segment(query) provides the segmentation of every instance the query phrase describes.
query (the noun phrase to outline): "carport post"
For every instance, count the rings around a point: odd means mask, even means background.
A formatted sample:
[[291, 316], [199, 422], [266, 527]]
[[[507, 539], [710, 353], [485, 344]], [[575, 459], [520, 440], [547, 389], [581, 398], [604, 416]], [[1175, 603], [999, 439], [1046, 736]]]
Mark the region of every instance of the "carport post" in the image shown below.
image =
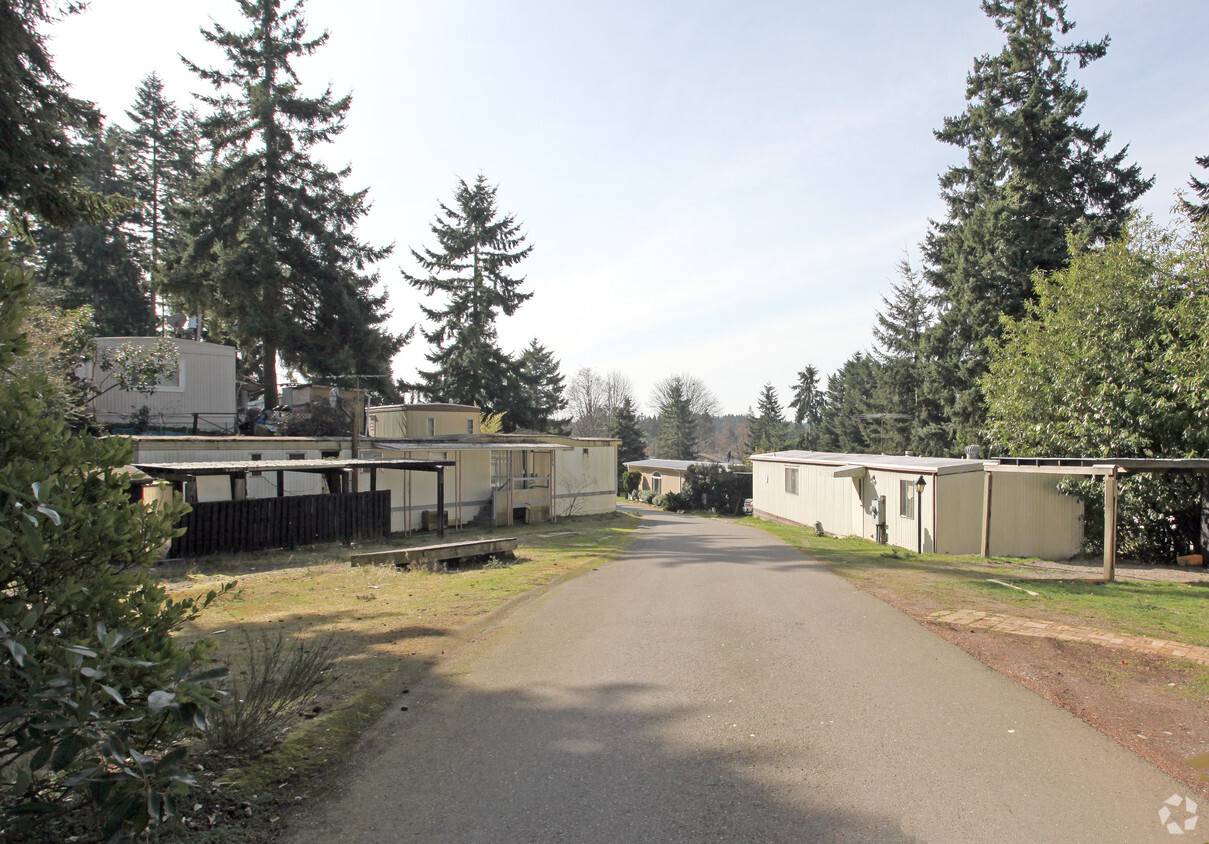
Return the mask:
[[981, 545], [981, 557], [989, 557], [989, 550], [991, 519], [992, 485], [993, 474], [988, 468], [984, 468], [984, 491], [983, 514]]
[[1105, 476], [1104, 513], [1104, 580], [1111, 583], [1115, 578], [1116, 532], [1118, 485], [1118, 476], [1114, 465]]
[[444, 539], [445, 531], [444, 500], [444, 478], [443, 476], [444, 466], [436, 466], [437, 478], [437, 502], [436, 502], [439, 536]]

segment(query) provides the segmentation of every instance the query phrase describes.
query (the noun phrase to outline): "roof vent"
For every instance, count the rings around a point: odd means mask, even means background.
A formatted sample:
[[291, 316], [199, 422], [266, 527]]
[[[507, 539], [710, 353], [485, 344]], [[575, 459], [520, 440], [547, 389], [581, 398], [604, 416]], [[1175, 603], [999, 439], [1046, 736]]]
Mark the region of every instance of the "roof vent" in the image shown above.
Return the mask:
[[981, 447], [978, 445], [970, 445], [965, 448], [965, 458], [973, 460], [980, 459], [981, 453]]

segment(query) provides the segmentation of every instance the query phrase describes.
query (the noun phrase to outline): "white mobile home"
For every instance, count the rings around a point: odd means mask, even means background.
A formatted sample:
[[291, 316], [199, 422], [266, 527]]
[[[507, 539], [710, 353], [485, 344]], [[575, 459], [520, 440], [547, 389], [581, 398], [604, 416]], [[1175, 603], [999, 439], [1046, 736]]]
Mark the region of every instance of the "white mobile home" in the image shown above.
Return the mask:
[[[111, 376], [89, 361], [78, 370], [77, 375], [93, 382], [102, 392], [93, 402], [94, 414], [102, 425], [119, 425], [130, 420], [143, 408], [147, 408], [150, 423], [158, 427], [203, 431], [234, 431], [237, 419], [236, 351], [234, 347], [175, 338], [178, 355], [178, 371], [161, 379], [151, 395], [117, 389]], [[113, 349], [126, 344], [149, 349], [161, 340], [157, 337], [100, 337], [95, 339], [99, 349]]]
[[[963, 555], [980, 553], [986, 504], [984, 497], [986, 461], [966, 459], [789, 451], [753, 455], [753, 506], [757, 516], [814, 527], [838, 536], [860, 536], [916, 551]], [[1079, 552], [1082, 541], [1082, 503], [1057, 491], [1057, 475], [1018, 473], [995, 478], [988, 548], [992, 556], [1034, 556], [1051, 559], [1068, 559]]]

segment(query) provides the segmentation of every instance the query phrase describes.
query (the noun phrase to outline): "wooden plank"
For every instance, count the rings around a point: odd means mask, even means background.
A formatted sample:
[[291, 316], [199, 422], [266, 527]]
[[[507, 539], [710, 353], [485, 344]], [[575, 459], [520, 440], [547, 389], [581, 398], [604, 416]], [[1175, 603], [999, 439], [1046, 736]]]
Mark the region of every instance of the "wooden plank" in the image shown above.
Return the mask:
[[515, 537], [504, 537], [495, 539], [457, 542], [351, 555], [350, 564], [354, 566], [382, 564], [392, 564], [399, 566], [447, 562], [496, 554], [514, 554], [519, 540]]
[[992, 506], [992, 473], [988, 472], [984, 474], [984, 491], [981, 556], [985, 558], [989, 556], [991, 522]]

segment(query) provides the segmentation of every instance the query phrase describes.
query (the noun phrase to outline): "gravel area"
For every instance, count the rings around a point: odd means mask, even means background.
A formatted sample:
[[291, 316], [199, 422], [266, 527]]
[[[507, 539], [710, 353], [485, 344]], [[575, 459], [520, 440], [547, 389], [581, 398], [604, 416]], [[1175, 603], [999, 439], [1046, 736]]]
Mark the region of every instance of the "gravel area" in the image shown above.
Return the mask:
[[[1186, 567], [1144, 564], [1119, 561], [1114, 569], [1117, 580], [1128, 580], [1209, 584], [1209, 572], [1203, 567]], [[1098, 578], [1103, 576], [1103, 561], [1090, 559], [1064, 562], [1036, 561], [1015, 563], [1021, 567], [1036, 570], [1036, 577], [1057, 579], [1078, 578]]]

